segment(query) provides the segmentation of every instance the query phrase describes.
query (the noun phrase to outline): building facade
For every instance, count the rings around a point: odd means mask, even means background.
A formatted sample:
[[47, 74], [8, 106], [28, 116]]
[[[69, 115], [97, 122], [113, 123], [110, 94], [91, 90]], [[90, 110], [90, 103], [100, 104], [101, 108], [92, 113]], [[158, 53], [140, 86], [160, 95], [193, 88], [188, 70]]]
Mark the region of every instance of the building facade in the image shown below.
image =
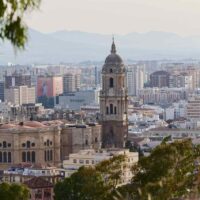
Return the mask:
[[127, 149], [103, 149], [99, 151], [97, 151], [90, 149], [92, 150], [82, 150], [77, 153], [71, 154], [69, 156], [68, 160], [64, 160], [63, 163], [63, 167], [66, 171], [65, 170], [65, 174], [67, 177], [72, 175], [75, 172], [82, 166], [89, 167], [97, 165], [99, 162], [111, 159], [114, 156], [124, 155], [126, 160], [122, 162], [123, 172], [120, 178], [120, 182], [119, 185], [130, 183], [131, 179], [132, 179], [133, 173], [131, 172], [131, 168], [134, 164], [138, 162], [138, 153], [136, 152], [131, 152]]
[[95, 105], [99, 104], [99, 89], [92, 89], [88, 90], [84, 90], [71, 93], [65, 94], [59, 96], [58, 99], [57, 105], [64, 109], [76, 110], [80, 110], [81, 108], [81, 106], [91, 105]]
[[156, 87], [160, 88], [165, 87], [169, 87], [169, 78], [170, 74], [166, 71], [157, 71], [153, 73], [150, 76], [150, 86], [152, 87]]
[[26, 86], [31, 87], [31, 77], [30, 75], [26, 75], [14, 73], [15, 74], [5, 76], [5, 88], [8, 89], [12, 87], [21, 86], [25, 85]]
[[30, 103], [34, 103], [36, 102], [35, 87], [21, 86], [17, 86], [19, 87], [12, 87], [8, 89], [5, 89], [5, 101], [10, 102], [13, 104], [18, 105], [26, 104]]
[[100, 93], [100, 108], [102, 128], [102, 139], [103, 147], [120, 147], [118, 148], [124, 147], [124, 143], [127, 136], [128, 130], [128, 121], [127, 117], [128, 105], [127, 89], [126, 84], [126, 71], [125, 66], [120, 56], [116, 53], [116, 49], [114, 41], [111, 48], [111, 54], [106, 58], [105, 63], [102, 69], [102, 89]]
[[78, 91], [80, 88], [80, 74], [76, 74], [68, 73], [67, 75], [66, 73], [63, 77], [63, 92], [66, 93]]
[[143, 64], [142, 66], [140, 65], [132, 65], [127, 67], [127, 84], [128, 92], [129, 96], [138, 96], [138, 91], [139, 89], [143, 89], [144, 88], [145, 70]]

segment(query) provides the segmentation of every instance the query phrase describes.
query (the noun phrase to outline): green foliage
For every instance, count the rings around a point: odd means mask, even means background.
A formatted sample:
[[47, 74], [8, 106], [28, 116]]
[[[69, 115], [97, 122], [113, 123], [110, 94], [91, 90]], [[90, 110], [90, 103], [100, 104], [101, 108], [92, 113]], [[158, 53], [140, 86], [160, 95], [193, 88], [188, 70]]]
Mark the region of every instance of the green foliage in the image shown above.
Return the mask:
[[161, 145], [154, 149], [150, 155], [151, 156], [141, 158], [137, 165], [133, 167], [133, 171], [135, 175], [132, 181], [132, 184], [129, 190], [134, 199], [148, 199], [161, 200], [170, 199], [187, 196], [188, 194], [193, 192], [194, 184], [196, 177], [194, 172], [197, 166], [195, 166], [195, 161], [199, 155], [199, 147], [194, 147], [190, 139], [182, 141], [176, 141], [172, 143], [167, 143], [164, 140]]
[[71, 177], [67, 178], [62, 182], [57, 183], [54, 189], [55, 195], [55, 200], [110, 200], [114, 200], [117, 193], [116, 184], [119, 182], [122, 171], [122, 163], [125, 157], [120, 155], [121, 156], [115, 156], [109, 160], [106, 160], [100, 163], [95, 167], [82, 167], [75, 173]]
[[11, 184], [4, 183], [0, 184], [0, 199], [3, 200], [28, 200], [29, 198], [29, 191], [26, 186], [17, 184]]
[[200, 184], [199, 167], [196, 163], [200, 155], [200, 147], [193, 145], [190, 139], [181, 141], [169, 142], [170, 137], [164, 139], [162, 143], [154, 149], [148, 157], [142, 157], [137, 164], [133, 166], [133, 173], [135, 174], [132, 180], [132, 183], [118, 187], [117, 186], [120, 182], [120, 178], [123, 171], [123, 162], [126, 158], [123, 156], [118, 156], [100, 163], [94, 168], [82, 168], [77, 172], [63, 182], [58, 183], [55, 188], [55, 192], [56, 200], [73, 200], [77, 199], [84, 200], [137, 200], [171, 200], [187, 198], [188, 199], [199, 199], [197, 195], [200, 188]]
[[104, 186], [104, 182], [101, 176], [95, 169], [90, 167], [86, 168], [82, 167], [75, 173], [69, 178], [66, 178], [63, 182], [59, 182], [55, 187], [54, 192], [55, 190], [55, 200], [78, 200], [76, 199], [83, 200], [100, 200], [105, 199], [106, 191], [106, 187]]
[[40, 0], [0, 0], [0, 39], [3, 40], [7, 39], [8, 40], [12, 43], [14, 47], [23, 48], [24, 48], [25, 43], [27, 40], [27, 26], [23, 23], [24, 14], [38, 7], [40, 3]]

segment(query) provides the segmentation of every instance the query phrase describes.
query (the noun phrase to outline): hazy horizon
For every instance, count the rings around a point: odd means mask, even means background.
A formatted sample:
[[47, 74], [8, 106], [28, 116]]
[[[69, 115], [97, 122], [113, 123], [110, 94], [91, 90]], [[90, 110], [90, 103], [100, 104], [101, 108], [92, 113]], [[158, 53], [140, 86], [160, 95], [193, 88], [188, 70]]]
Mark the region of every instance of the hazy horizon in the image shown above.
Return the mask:
[[152, 1], [146, 0], [57, 0], [56, 2], [52, 0], [42, 0], [41, 6], [39, 10], [26, 16], [26, 22], [29, 27], [44, 33], [54, 32], [62, 30], [74, 31], [80, 31], [92, 33], [125, 35], [134, 32], [143, 33], [155, 31], [175, 33], [181, 36], [189, 36], [200, 35], [200, 26], [198, 26], [198, 20], [200, 17], [200, 0], [150, 0]]

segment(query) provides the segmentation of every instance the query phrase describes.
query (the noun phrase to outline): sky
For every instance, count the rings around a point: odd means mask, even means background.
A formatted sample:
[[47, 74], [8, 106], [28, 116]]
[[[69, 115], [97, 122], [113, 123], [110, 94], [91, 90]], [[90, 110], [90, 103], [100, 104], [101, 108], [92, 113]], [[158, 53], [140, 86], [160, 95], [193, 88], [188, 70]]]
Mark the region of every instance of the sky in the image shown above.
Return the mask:
[[88, 32], [107, 34], [127, 34], [133, 32], [139, 32], [160, 31], [177, 33], [182, 36], [196, 35], [200, 35], [200, 0], [42, 0], [42, 2], [39, 10], [31, 13], [26, 16], [25, 21], [28, 25], [30, 27], [42, 32], [52, 32], [62, 30], [76, 30]]

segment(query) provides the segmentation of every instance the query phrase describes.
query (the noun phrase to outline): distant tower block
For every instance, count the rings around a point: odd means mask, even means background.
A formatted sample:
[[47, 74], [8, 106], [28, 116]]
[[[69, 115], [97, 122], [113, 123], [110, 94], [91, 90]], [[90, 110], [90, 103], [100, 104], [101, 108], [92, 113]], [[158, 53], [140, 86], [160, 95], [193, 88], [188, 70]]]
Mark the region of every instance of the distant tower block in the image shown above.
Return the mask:
[[116, 47], [114, 41], [114, 37], [111, 49], [111, 54], [106, 58], [105, 63], [102, 69], [102, 89], [100, 95], [100, 110], [101, 114], [102, 134], [102, 146], [108, 148], [113, 147], [120, 148], [124, 147], [125, 142], [128, 132], [128, 119], [127, 115], [128, 109], [128, 102], [126, 82], [126, 71], [125, 67], [121, 58], [116, 52]]

